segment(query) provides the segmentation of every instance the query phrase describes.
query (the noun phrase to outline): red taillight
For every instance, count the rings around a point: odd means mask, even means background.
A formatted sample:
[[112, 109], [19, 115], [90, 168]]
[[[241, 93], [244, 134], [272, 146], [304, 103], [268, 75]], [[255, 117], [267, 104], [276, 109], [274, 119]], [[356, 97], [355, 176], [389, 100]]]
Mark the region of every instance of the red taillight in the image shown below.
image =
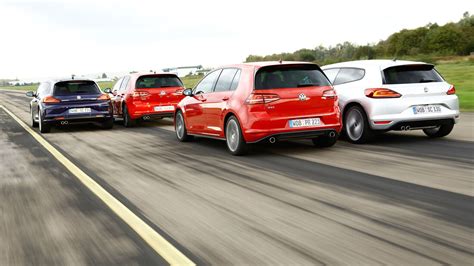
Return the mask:
[[337, 97], [337, 95], [335, 91], [336, 90], [331, 89], [329, 90], [325, 90], [322, 95], [323, 100], [324, 99], [328, 98], [333, 99]]
[[280, 99], [280, 97], [276, 94], [269, 94], [257, 93], [253, 93], [247, 98], [246, 103], [251, 105], [254, 104], [264, 104], [276, 101]]
[[401, 96], [402, 95], [392, 90], [384, 88], [373, 88], [371, 89], [366, 89], [365, 91], [365, 95], [370, 98], [400, 98]]
[[132, 93], [132, 97], [135, 98], [145, 98], [149, 96], [150, 94], [148, 92], [144, 91], [136, 91]]
[[452, 86], [450, 88], [447, 92], [448, 95], [452, 95], [456, 93], [456, 89], [455, 89], [454, 85], [450, 85]]
[[62, 101], [52, 96], [47, 96], [43, 98], [42, 101], [43, 103], [48, 104], [60, 103]]
[[101, 100], [106, 101], [110, 100], [110, 96], [107, 94], [103, 94], [97, 98], [97, 100]]

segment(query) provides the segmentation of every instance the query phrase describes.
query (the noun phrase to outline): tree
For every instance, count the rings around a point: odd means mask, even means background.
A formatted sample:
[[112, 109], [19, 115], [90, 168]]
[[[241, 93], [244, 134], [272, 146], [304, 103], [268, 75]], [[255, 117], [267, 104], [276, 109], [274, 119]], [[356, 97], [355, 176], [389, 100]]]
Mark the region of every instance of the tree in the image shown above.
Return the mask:
[[103, 73], [102, 75], [102, 79], [106, 79], [107, 77], [106, 73]]

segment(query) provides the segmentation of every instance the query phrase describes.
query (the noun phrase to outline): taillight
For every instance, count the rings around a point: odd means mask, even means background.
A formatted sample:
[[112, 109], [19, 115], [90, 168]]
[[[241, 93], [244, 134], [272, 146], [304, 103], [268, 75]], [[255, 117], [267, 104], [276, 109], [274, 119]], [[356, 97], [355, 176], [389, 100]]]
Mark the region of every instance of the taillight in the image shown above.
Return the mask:
[[400, 98], [402, 95], [392, 90], [384, 88], [373, 88], [371, 89], [366, 89], [365, 91], [365, 95], [370, 98]]
[[456, 89], [455, 89], [454, 85], [450, 85], [452, 86], [450, 88], [447, 92], [448, 95], [452, 95], [456, 93]]
[[106, 101], [110, 100], [110, 96], [107, 94], [103, 94], [97, 98], [97, 100], [101, 100]]
[[329, 89], [331, 90], [325, 90], [322, 95], [323, 100], [324, 99], [328, 98], [332, 99], [337, 97], [337, 95], [334, 89]]
[[150, 94], [148, 92], [142, 91], [136, 91], [132, 93], [132, 97], [135, 98], [145, 98], [149, 96]]
[[60, 103], [62, 101], [52, 96], [47, 96], [43, 98], [42, 101], [43, 103], [48, 104]]
[[251, 105], [256, 104], [263, 104], [273, 102], [278, 100], [281, 98], [276, 94], [269, 94], [257, 93], [253, 93], [247, 98], [246, 103]]

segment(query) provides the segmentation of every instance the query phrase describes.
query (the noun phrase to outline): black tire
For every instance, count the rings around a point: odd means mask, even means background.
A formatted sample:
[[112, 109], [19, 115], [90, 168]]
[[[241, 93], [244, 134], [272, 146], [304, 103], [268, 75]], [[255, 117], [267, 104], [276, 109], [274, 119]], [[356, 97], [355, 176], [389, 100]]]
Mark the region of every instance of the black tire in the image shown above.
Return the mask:
[[235, 116], [231, 116], [227, 121], [225, 127], [226, 142], [229, 152], [233, 155], [245, 155], [248, 151], [248, 145], [244, 140], [241, 128], [237, 118]]
[[31, 118], [31, 125], [34, 129], [35, 128], [39, 126], [38, 122], [36, 122], [34, 118], [34, 114], [32, 108], [30, 108]]
[[38, 111], [39, 129], [40, 133], [49, 133], [51, 130], [51, 125], [48, 124], [44, 122], [42, 117], [41, 114], [41, 110]]
[[102, 122], [101, 125], [102, 129], [112, 129], [114, 125], [114, 120], [115, 119], [111, 118], [109, 119], [108, 119]]
[[349, 108], [345, 114], [344, 119], [344, 134], [349, 142], [359, 144], [365, 143], [371, 140], [375, 134], [373, 130], [371, 129], [365, 112], [362, 107], [356, 105]]
[[312, 139], [314, 146], [322, 148], [330, 147], [335, 145], [337, 141], [338, 137], [337, 135], [333, 137], [327, 136], [322, 136], [315, 138]]
[[123, 123], [126, 128], [135, 126], [136, 122], [135, 120], [131, 118], [128, 112], [128, 109], [126, 105], [124, 105], [123, 108]]
[[175, 116], [175, 131], [177, 139], [182, 142], [186, 142], [192, 140], [193, 138], [193, 136], [187, 134], [186, 124], [185, 123], [183, 113], [179, 110], [178, 110]]
[[427, 129], [423, 129], [423, 131], [428, 137], [433, 138], [438, 138], [446, 136], [450, 134], [454, 127], [454, 123], [449, 123], [451, 124], [441, 125], [439, 127]]

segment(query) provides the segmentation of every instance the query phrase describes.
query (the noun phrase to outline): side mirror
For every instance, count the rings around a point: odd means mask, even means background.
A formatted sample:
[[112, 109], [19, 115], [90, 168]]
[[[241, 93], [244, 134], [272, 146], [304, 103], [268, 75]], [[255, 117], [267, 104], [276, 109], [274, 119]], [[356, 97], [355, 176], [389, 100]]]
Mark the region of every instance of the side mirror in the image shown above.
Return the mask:
[[31, 97], [35, 97], [36, 95], [36, 93], [32, 91], [28, 91], [27, 93], [26, 91], [26, 96]]
[[108, 88], [104, 89], [105, 94], [106, 93], [110, 93], [108, 94], [112, 93], [112, 90], [110, 88]]
[[114, 89], [111, 93], [115, 96], [117, 95], [117, 91], [115, 90]]
[[193, 90], [189, 88], [188, 88], [183, 91], [183, 95], [188, 96], [193, 96]]

